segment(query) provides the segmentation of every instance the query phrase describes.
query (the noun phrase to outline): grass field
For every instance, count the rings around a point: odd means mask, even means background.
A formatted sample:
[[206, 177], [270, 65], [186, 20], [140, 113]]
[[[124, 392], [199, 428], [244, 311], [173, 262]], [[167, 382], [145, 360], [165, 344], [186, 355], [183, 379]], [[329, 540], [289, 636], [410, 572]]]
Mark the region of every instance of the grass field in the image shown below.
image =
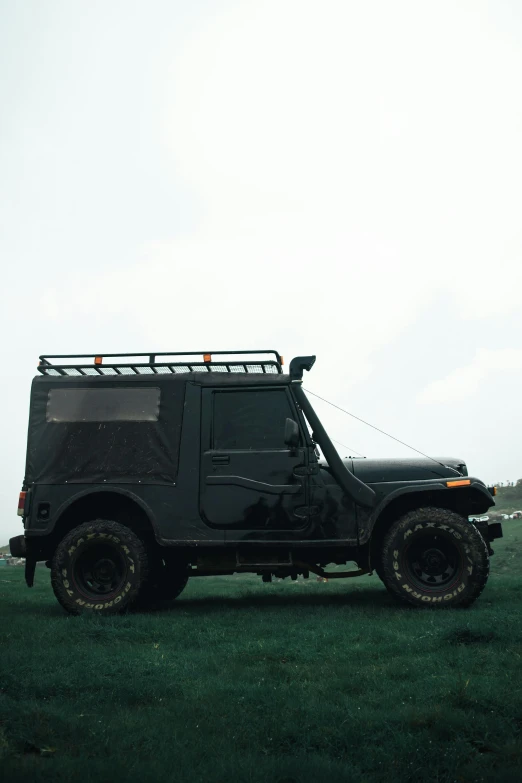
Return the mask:
[[3, 567], [0, 576], [0, 779], [42, 781], [181, 781], [277, 783], [432, 781], [520, 781], [522, 777], [522, 520], [504, 524], [506, 537], [495, 544], [491, 578], [482, 596], [470, 610], [431, 611], [397, 607], [376, 576], [337, 582], [287, 581], [264, 585], [254, 576], [194, 579], [172, 608], [106, 619], [66, 616], [52, 595], [47, 568], [37, 568], [35, 588], [26, 589], [21, 568]]

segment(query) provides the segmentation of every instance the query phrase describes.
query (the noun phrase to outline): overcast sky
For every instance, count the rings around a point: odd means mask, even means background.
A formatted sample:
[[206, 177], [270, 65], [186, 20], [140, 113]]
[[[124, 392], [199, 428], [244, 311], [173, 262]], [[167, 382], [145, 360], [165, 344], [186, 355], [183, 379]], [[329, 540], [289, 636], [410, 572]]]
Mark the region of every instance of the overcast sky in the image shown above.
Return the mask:
[[[520, 428], [522, 363], [522, 4], [516, 0], [487, 2], [303, 0], [0, 0], [0, 196], [2, 452], [0, 458], [0, 544], [22, 531], [15, 507], [23, 478], [30, 383], [41, 353], [243, 349], [273, 347], [286, 356], [315, 353], [318, 360], [305, 386], [429, 454], [464, 458], [472, 474], [490, 483], [522, 478], [522, 434]], [[414, 453], [318, 401], [316, 408], [343, 455], [416, 457]]]

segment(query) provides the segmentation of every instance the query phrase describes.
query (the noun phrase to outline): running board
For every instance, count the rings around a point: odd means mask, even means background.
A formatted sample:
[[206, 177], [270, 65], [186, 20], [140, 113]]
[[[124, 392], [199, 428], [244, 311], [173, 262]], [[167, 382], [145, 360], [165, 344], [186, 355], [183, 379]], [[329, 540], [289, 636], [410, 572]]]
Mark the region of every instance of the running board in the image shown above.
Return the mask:
[[304, 563], [295, 560], [294, 565], [295, 567], [307, 570], [321, 577], [329, 579], [338, 578], [348, 578], [360, 576], [370, 573], [369, 569], [361, 569], [356, 571], [342, 572], [326, 572], [321, 567]]

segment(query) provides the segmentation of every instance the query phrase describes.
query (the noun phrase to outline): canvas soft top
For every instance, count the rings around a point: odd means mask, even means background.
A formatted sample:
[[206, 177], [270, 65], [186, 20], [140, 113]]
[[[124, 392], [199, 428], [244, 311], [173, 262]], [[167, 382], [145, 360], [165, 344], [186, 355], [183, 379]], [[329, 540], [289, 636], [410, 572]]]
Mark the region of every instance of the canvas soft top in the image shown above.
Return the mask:
[[32, 382], [26, 468], [26, 481], [44, 484], [76, 483], [81, 484], [108, 483], [174, 484], [178, 469], [179, 449], [186, 384], [229, 386], [279, 386], [291, 383], [291, 376], [282, 372], [283, 360], [276, 351], [219, 354], [219, 358], [203, 353], [196, 359], [194, 354], [143, 354], [80, 356], [40, 356], [39, 373]]

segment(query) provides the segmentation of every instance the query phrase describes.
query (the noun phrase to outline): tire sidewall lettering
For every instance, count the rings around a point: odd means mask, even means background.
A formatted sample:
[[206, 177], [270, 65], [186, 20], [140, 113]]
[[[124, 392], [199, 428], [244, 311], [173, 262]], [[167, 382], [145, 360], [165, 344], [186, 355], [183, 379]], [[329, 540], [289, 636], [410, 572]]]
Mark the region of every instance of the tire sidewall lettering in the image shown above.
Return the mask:
[[[478, 595], [485, 584], [489, 570], [489, 559], [483, 539], [477, 536], [473, 527], [464, 516], [450, 510], [434, 507], [426, 507], [409, 511], [392, 524], [385, 538], [383, 551], [383, 579], [388, 589], [406, 602], [420, 607], [458, 605], [468, 606]], [[424, 589], [422, 582], [418, 584], [413, 579], [407, 553], [411, 545], [422, 539], [427, 540], [440, 532], [441, 536], [452, 542], [458, 551], [458, 559], [454, 579], [437, 591], [436, 581], [432, 592], [428, 583]]]
[[[139, 586], [141, 574], [136, 561], [136, 557], [131, 543], [118, 535], [103, 530], [96, 530], [93, 526], [72, 537], [70, 544], [61, 552], [61, 557], [57, 564], [56, 576], [63, 590], [76, 608], [76, 612], [87, 610], [98, 613], [122, 608], [128, 601], [129, 594]], [[90, 600], [80, 593], [71, 577], [74, 572], [74, 562], [87, 548], [97, 541], [112, 544], [122, 558], [125, 565], [125, 570], [122, 585], [117, 594], [105, 601], [101, 595], [97, 601]]]
[[[454, 587], [448, 592], [441, 591], [439, 595], [430, 595], [405, 583], [399, 583], [403, 591], [407, 593], [418, 600], [423, 604], [428, 604], [446, 602], [454, 600], [465, 589], [466, 585], [463, 581], [459, 583], [458, 587]], [[432, 531], [439, 529], [445, 533], [450, 535], [458, 542], [457, 546], [462, 558], [463, 548], [460, 544], [462, 540], [463, 536], [448, 524], [433, 522], [417, 522], [412, 530], [410, 527], [405, 533], [404, 538], [407, 538], [406, 533], [413, 534], [417, 534], [423, 530], [429, 529]], [[464, 547], [464, 552], [471, 568], [472, 562], [470, 555], [470, 547], [467, 553]], [[399, 571], [399, 560], [397, 558], [392, 565], [395, 572]], [[463, 569], [461, 577], [465, 575], [465, 569]]]

